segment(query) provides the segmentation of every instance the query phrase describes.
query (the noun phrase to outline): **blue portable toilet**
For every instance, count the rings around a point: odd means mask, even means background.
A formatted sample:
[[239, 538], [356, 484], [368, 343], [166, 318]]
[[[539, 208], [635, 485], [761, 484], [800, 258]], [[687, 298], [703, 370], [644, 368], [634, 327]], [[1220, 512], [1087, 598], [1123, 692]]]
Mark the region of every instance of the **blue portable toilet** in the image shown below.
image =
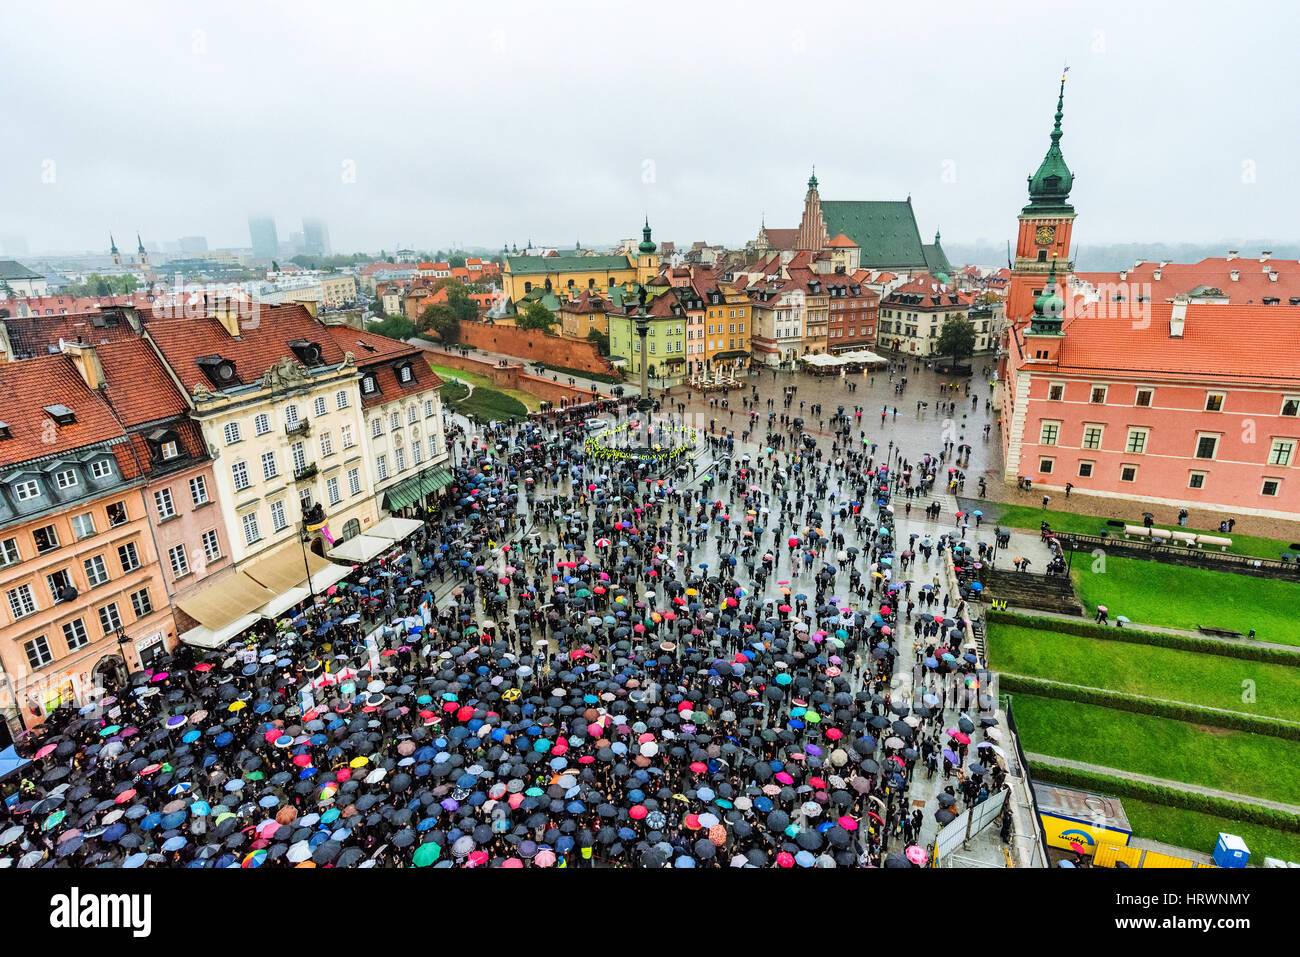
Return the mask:
[[1250, 852], [1244, 841], [1239, 836], [1220, 832], [1213, 856], [1214, 863], [1219, 867], [1228, 868], [1245, 868], [1249, 862]]

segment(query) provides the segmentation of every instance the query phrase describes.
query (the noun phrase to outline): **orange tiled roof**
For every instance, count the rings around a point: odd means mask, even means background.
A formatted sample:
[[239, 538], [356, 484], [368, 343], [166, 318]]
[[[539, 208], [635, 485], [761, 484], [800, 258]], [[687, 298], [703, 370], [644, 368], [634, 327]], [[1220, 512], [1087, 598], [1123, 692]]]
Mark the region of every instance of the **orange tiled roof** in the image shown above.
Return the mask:
[[[1293, 297], [1300, 296], [1300, 261], [1269, 259], [1262, 263], [1258, 257], [1209, 257], [1196, 263], [1146, 262], [1125, 270], [1126, 276], [1122, 281], [1118, 272], [1077, 272], [1074, 278], [1093, 284], [1150, 284], [1152, 300], [1161, 301], [1203, 287], [1217, 288], [1224, 293], [1232, 304], [1262, 304], [1265, 298], [1279, 298], [1284, 305]], [[1277, 273], [1277, 280], [1270, 279], [1270, 273]], [[1235, 271], [1238, 278], [1234, 281], [1231, 274]], [[1155, 272], [1160, 272], [1160, 279], [1155, 278]]]
[[826, 245], [830, 248], [859, 248], [859, 245], [852, 240], [843, 233], [840, 233], [829, 241]]
[[133, 336], [128, 339], [107, 343], [97, 347], [106, 382], [104, 393], [124, 424], [128, 427], [188, 413], [189, 406], [153, 349], [141, 338]]
[[[8, 466], [126, 436], [124, 430], [113, 414], [106, 399], [86, 385], [70, 356], [59, 354], [0, 364], [0, 418], [8, 427], [11, 438], [0, 441], [0, 466]], [[75, 423], [61, 426], [54, 424], [44, 407], [62, 404], [75, 414]]]

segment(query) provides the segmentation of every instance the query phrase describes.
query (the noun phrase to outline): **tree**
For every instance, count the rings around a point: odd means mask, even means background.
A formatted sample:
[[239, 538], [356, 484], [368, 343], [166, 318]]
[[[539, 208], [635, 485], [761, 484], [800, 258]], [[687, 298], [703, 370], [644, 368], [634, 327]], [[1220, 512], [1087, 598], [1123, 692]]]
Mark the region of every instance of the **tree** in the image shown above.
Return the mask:
[[380, 317], [381, 319], [385, 317], [383, 299], [377, 297], [371, 304], [370, 311]]
[[958, 365], [962, 360], [972, 357], [976, 339], [974, 327], [965, 317], [958, 316], [945, 320], [935, 351], [941, 355], [948, 355], [952, 357], [954, 366]]
[[417, 328], [415, 323], [403, 316], [397, 315], [385, 316], [381, 321], [371, 323], [366, 327], [368, 331], [399, 340], [404, 341], [416, 335]]
[[478, 319], [478, 308], [474, 301], [470, 299], [468, 291], [463, 284], [457, 283], [456, 285], [447, 287], [448, 304], [458, 320], [473, 321]]
[[517, 318], [516, 325], [520, 328], [547, 331], [556, 321], [555, 315], [544, 305], [536, 300], [529, 303], [524, 313]]
[[462, 254], [453, 254], [448, 257], [447, 262], [451, 268], [464, 268], [466, 264], [466, 257]]
[[418, 328], [421, 332], [426, 331], [434, 333], [444, 343], [453, 343], [459, 340], [459, 320], [451, 306], [445, 303], [438, 303], [428, 307], [420, 314]]
[[272, 271], [279, 273], [280, 269], [277, 261], [272, 260]]
[[599, 351], [602, 356], [609, 356], [610, 350], [609, 336], [594, 328], [589, 331], [587, 338], [596, 344]]

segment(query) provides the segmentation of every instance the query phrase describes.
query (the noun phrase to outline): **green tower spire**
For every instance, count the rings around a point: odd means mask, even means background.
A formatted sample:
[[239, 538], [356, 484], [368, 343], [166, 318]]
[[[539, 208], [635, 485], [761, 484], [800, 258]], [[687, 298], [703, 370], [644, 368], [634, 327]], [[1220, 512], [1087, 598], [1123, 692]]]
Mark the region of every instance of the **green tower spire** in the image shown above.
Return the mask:
[[1028, 178], [1029, 204], [1023, 209], [1023, 213], [1050, 212], [1073, 212], [1073, 207], [1069, 205], [1068, 200], [1074, 177], [1063, 157], [1060, 147], [1060, 140], [1062, 136], [1061, 122], [1063, 117], [1063, 95], [1065, 79], [1064, 74], [1061, 79], [1054, 125], [1050, 138], [1051, 144], [1036, 173]]
[[638, 248], [640, 253], [647, 254], [655, 253], [656, 245], [651, 239], [651, 228], [648, 222], [648, 217], [647, 215], [643, 229], [643, 239]]
[[1061, 334], [1062, 330], [1065, 302], [1057, 292], [1056, 274], [1057, 258], [1052, 258], [1047, 283], [1042, 292], [1035, 300], [1033, 306], [1034, 311], [1030, 331], [1039, 334]]

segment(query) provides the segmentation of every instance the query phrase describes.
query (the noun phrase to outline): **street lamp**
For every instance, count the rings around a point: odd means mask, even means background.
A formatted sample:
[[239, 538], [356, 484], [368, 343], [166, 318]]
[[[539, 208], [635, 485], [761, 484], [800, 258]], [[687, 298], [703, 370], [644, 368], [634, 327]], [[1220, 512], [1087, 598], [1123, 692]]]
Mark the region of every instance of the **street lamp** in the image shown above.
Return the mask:
[[123, 665], [129, 675], [130, 672], [130, 664], [127, 655], [127, 650], [131, 642], [120, 621], [115, 629], [114, 636], [119, 646], [119, 650]]
[[313, 606], [317, 600], [311, 580], [311, 571], [307, 556], [307, 543], [311, 541], [313, 532], [324, 524], [325, 518], [323, 508], [318, 502], [302, 510], [302, 522], [299, 532], [300, 547], [302, 552], [307, 583]]

